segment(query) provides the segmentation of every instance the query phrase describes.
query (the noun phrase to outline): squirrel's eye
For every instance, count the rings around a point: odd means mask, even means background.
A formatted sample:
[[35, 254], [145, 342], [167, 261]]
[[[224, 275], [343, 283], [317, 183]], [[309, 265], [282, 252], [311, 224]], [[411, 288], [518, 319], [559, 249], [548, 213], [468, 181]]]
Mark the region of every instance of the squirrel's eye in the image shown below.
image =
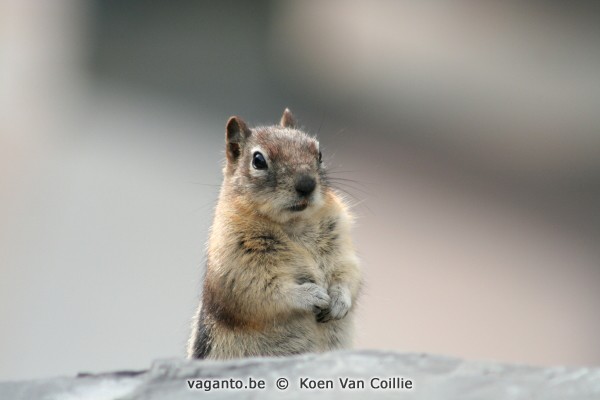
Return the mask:
[[318, 162], [321, 163], [322, 163], [322, 154], [319, 150], [318, 158]]
[[252, 165], [255, 169], [262, 170], [267, 169], [268, 167], [267, 163], [263, 155], [259, 152], [256, 152], [253, 154]]

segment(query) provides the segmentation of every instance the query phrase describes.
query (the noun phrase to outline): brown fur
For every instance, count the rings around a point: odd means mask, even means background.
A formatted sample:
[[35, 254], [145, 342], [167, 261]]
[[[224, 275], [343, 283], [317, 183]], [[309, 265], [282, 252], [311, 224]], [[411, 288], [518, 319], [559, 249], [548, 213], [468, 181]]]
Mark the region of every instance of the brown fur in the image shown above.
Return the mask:
[[[328, 186], [320, 163], [318, 141], [295, 128], [295, 120], [287, 108], [278, 126], [261, 127], [250, 130], [240, 118], [232, 117], [228, 122], [226, 132], [227, 163], [224, 169], [224, 178], [208, 243], [207, 265], [202, 300], [194, 320], [188, 350], [188, 357], [219, 359], [253, 356], [286, 355], [308, 352], [317, 352], [350, 347], [352, 343], [354, 310], [361, 283], [361, 276], [350, 236], [351, 217], [345, 204], [335, 191]], [[301, 198], [294, 186], [300, 175], [311, 176], [316, 182], [316, 188], [308, 199]], [[253, 167], [252, 160], [256, 151], [264, 155], [269, 167], [263, 171]], [[294, 211], [289, 208], [308, 203], [306, 210]]]

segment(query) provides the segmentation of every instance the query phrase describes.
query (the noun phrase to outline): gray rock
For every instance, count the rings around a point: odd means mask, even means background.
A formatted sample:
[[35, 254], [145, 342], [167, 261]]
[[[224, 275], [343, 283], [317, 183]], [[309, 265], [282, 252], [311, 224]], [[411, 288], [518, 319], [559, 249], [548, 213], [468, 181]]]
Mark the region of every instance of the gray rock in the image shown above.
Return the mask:
[[[156, 361], [148, 371], [125, 371], [100, 374], [82, 374], [76, 377], [0, 383], [0, 399], [22, 400], [119, 399], [196, 399], [207, 394], [214, 398], [228, 398], [285, 399], [310, 397], [319, 399], [354, 398], [460, 399], [561, 399], [600, 400], [600, 368], [534, 367], [483, 362], [475, 362], [440, 356], [377, 351], [346, 351], [323, 354], [313, 354], [283, 358], [257, 358], [219, 362], [213, 361], [193, 361], [177, 359]], [[343, 388], [342, 382], [347, 378], [364, 383], [364, 389]], [[211, 385], [239, 385], [241, 389], [206, 386]], [[264, 388], [246, 388], [252, 383], [251, 378], [256, 385], [264, 383]], [[280, 385], [287, 383], [287, 389], [277, 389], [278, 379]], [[387, 382], [396, 387], [381, 388]]]

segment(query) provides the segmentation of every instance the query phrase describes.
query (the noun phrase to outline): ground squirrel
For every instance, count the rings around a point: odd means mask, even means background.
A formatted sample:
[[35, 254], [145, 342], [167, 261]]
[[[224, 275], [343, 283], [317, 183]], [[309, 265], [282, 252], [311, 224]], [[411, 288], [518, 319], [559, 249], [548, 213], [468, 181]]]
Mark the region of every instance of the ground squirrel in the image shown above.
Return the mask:
[[258, 127], [250, 130], [240, 117], [231, 117], [226, 124], [226, 161], [223, 181], [208, 242], [207, 261], [201, 302], [193, 320], [192, 332], [188, 345], [188, 357], [193, 358], [222, 359], [255, 356], [279, 356], [347, 348], [352, 345], [354, 312], [361, 281], [359, 266], [350, 237], [351, 216], [341, 197], [330, 187], [325, 173], [318, 141], [297, 128], [292, 113], [286, 108], [278, 126]]

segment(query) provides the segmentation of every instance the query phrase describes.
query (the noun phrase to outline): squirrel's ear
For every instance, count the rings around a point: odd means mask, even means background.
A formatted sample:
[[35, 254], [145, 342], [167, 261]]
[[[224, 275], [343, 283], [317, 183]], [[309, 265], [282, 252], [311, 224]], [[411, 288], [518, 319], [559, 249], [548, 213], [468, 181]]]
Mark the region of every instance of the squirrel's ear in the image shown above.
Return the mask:
[[280, 121], [280, 126], [286, 128], [295, 128], [296, 126], [296, 121], [291, 111], [287, 108], [284, 111]]
[[250, 130], [242, 119], [233, 115], [229, 119], [226, 125], [226, 153], [228, 161], [235, 162], [241, 154], [241, 147], [246, 138], [252, 134]]

